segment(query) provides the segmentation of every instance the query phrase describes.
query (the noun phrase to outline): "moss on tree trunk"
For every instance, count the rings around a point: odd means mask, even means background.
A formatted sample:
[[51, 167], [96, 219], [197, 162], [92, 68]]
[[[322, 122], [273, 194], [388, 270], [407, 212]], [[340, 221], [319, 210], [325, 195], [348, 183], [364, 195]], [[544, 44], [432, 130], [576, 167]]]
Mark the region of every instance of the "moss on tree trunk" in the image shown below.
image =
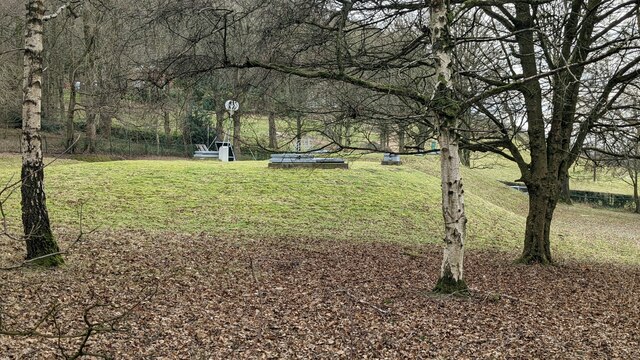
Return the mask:
[[22, 164], [22, 184], [21, 188], [22, 202], [22, 221], [27, 250], [27, 259], [37, 259], [34, 264], [45, 266], [56, 266], [64, 263], [62, 255], [45, 256], [60, 252], [58, 245], [52, 233], [46, 205], [46, 196], [44, 190], [44, 180], [43, 165], [41, 159], [35, 163]]
[[454, 277], [451, 271], [444, 271], [444, 274], [440, 277], [433, 290], [433, 292], [443, 294], [451, 294], [468, 295], [468, 289], [467, 285], [463, 279], [457, 280]]

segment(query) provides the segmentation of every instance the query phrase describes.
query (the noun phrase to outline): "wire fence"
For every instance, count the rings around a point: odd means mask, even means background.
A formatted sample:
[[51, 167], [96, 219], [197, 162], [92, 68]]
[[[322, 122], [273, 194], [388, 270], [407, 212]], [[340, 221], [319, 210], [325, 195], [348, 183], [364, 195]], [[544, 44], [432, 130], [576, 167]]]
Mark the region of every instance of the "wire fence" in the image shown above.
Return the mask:
[[[178, 157], [192, 157], [195, 147], [193, 144], [178, 144], [174, 143], [170, 144], [155, 139], [139, 138], [130, 138], [124, 139], [112, 137], [108, 138], [99, 137], [95, 143], [96, 153], [107, 155], [125, 157], [157, 156]], [[66, 144], [66, 138], [64, 135], [48, 133], [50, 134], [41, 134], [43, 153], [46, 155], [56, 155], [64, 153], [67, 149]], [[0, 136], [0, 152], [13, 153], [21, 153], [21, 135], [18, 133], [5, 133]], [[75, 148], [74, 153], [86, 153], [87, 144], [85, 134], [77, 134], [79, 137], [75, 144]]]
[[[600, 207], [619, 208], [626, 208], [630, 209], [635, 207], [635, 200], [633, 196], [629, 195], [610, 193], [576, 190], [570, 190], [570, 199], [575, 202], [585, 203]], [[500, 181], [504, 184], [516, 190], [526, 193], [528, 192], [527, 187], [520, 183]]]
[[596, 192], [573, 190], [569, 192], [572, 201], [581, 202], [603, 207], [622, 208], [630, 208], [634, 207], [635, 203], [633, 196], [629, 195]]
[[[178, 139], [172, 139], [170, 144], [166, 140], [139, 136], [126, 138], [111, 136], [110, 138], [98, 137], [95, 143], [95, 154], [126, 158], [147, 157], [175, 157], [192, 158], [196, 149], [195, 144], [184, 144]], [[41, 133], [43, 153], [50, 156], [58, 155], [67, 152], [65, 135], [56, 133]], [[0, 153], [21, 153], [21, 133], [17, 131], [1, 131], [0, 136]], [[238, 158], [242, 160], [264, 160], [269, 158], [270, 152], [255, 144], [242, 143], [242, 155]], [[84, 133], [76, 133], [77, 139], [74, 151], [66, 153], [81, 154], [87, 154], [86, 137]]]

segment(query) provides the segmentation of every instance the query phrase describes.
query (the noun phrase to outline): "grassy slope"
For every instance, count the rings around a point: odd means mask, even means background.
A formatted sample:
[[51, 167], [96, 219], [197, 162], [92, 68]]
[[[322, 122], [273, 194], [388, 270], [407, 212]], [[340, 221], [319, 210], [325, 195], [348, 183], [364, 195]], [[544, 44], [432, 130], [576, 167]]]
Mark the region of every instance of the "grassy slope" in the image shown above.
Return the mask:
[[[615, 176], [611, 169], [597, 169], [597, 181], [594, 182], [592, 170], [588, 169], [582, 163], [571, 168], [570, 173], [570, 186], [572, 190], [583, 190], [601, 192], [608, 192], [629, 195], [633, 195], [633, 189], [629, 183], [624, 181], [625, 175]], [[513, 181], [521, 177], [514, 163], [495, 155], [476, 153], [472, 166], [483, 174], [492, 178], [505, 181]], [[250, 143], [260, 141], [263, 145], [268, 143], [268, 125], [267, 118], [263, 116], [245, 116], [243, 120], [242, 137]], [[291, 141], [295, 133], [295, 122], [292, 118], [288, 120], [277, 118], [277, 129], [287, 141]], [[354, 144], [366, 146], [369, 135], [373, 136], [372, 140], [376, 142], [378, 134], [368, 134], [356, 133], [352, 139]]]
[[[593, 261], [608, 261], [640, 264], [640, 220], [637, 214], [622, 211], [593, 208], [586, 205], [578, 204], [571, 206], [560, 204], [555, 213], [552, 225], [552, 249], [554, 253], [558, 252], [562, 255], [586, 259]], [[632, 188], [620, 178], [614, 176], [609, 172], [598, 172], [598, 182], [592, 182], [592, 173], [580, 166], [574, 166], [571, 170], [571, 189], [628, 194], [632, 194]], [[492, 156], [485, 156], [472, 163], [473, 170], [468, 172], [474, 176], [482, 178], [509, 181], [513, 181], [520, 176], [516, 167], [511, 163], [503, 159]], [[527, 211], [526, 197], [525, 201], [509, 209], [526, 217]], [[490, 191], [485, 194], [490, 197]], [[479, 179], [478, 184], [484, 183]]]
[[[405, 167], [380, 167], [379, 156], [370, 161], [366, 158], [353, 161], [349, 171], [289, 170], [268, 170], [265, 162], [247, 162], [231, 163], [187, 161], [129, 161], [94, 163], [62, 161], [47, 169], [47, 191], [52, 222], [66, 227], [76, 224], [78, 204], [83, 202], [86, 227], [101, 225], [111, 228], [141, 228], [154, 231], [201, 232], [251, 237], [294, 236], [362, 241], [389, 241], [405, 243], [438, 243], [441, 237], [442, 221], [440, 210], [439, 169], [437, 157], [407, 158]], [[563, 256], [632, 263], [639, 262], [637, 218], [632, 214], [616, 214], [618, 232], [612, 232], [606, 224], [613, 212], [576, 206], [560, 208], [554, 230], [554, 250]], [[521, 247], [527, 203], [525, 195], [502, 186], [484, 171], [466, 170], [466, 201], [469, 220], [468, 247], [473, 248], [494, 248], [516, 252]], [[18, 157], [0, 158], [0, 181], [17, 172]], [[14, 196], [8, 207], [15, 223], [18, 219], [18, 197]], [[589, 225], [597, 225], [594, 231], [575, 222], [586, 218]]]
[[[582, 190], [633, 195], [633, 189], [631, 185], [624, 181], [625, 177], [615, 176], [610, 169], [598, 169], [596, 181], [593, 181], [593, 175], [591, 170], [587, 169], [582, 165], [575, 165], [570, 170], [570, 188], [573, 190]], [[472, 166], [479, 172], [492, 178], [507, 181], [513, 181], [521, 177], [516, 165], [508, 160], [491, 155], [483, 155], [472, 161]]]

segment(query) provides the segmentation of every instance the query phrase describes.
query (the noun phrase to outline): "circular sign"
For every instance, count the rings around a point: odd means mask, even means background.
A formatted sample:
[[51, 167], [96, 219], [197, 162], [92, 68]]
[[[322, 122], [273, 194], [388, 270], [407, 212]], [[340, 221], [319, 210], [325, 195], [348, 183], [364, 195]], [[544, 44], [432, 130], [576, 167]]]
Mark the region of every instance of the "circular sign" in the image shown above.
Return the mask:
[[231, 100], [227, 100], [225, 103], [225, 109], [231, 113], [232, 113], [238, 110], [239, 108], [239, 104], [237, 101]]

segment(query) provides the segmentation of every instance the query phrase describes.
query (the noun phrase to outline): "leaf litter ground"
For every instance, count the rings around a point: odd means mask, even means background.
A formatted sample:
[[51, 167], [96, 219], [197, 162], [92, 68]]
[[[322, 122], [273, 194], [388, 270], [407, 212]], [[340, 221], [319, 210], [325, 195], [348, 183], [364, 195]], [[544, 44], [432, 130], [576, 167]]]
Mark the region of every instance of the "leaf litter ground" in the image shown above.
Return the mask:
[[[430, 293], [439, 270], [441, 254], [439, 246], [405, 246], [376, 243], [341, 243], [308, 239], [221, 239], [206, 235], [155, 234], [138, 231], [94, 233], [66, 258], [68, 266], [52, 270], [21, 269], [1, 272], [0, 301], [4, 329], [25, 330], [33, 326], [56, 302], [60, 309], [38, 329], [47, 334], [71, 334], [83, 331], [83, 310], [100, 303], [88, 314], [93, 321], [128, 313], [111, 331], [90, 337], [86, 351], [119, 359], [298, 358], [609, 358], [640, 358], [640, 269], [636, 267], [566, 261], [554, 267], [514, 265], [515, 254], [480, 251], [467, 253], [465, 278], [472, 288], [471, 297], [437, 296]], [[74, 350], [80, 340], [0, 336], [0, 359], [52, 359], [61, 349]], [[18, 260], [15, 246], [1, 248], [3, 264]]]

